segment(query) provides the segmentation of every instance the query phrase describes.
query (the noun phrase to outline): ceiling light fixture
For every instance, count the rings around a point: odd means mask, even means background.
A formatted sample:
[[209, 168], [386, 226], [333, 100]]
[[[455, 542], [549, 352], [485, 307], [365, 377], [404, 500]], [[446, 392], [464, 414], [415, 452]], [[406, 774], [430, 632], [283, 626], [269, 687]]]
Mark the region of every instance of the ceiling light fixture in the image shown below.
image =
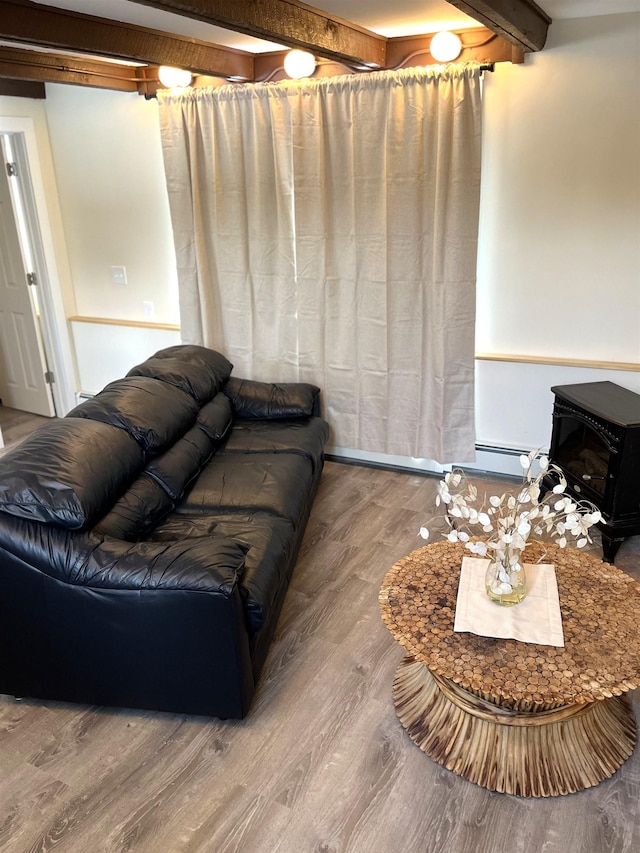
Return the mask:
[[161, 66], [158, 72], [158, 76], [161, 83], [167, 88], [184, 87], [190, 86], [193, 76], [189, 70], [168, 66]]
[[435, 34], [431, 41], [429, 49], [432, 56], [439, 62], [449, 62], [455, 60], [460, 54], [462, 50], [462, 43], [460, 38], [457, 34], [447, 31], [442, 31]]
[[284, 59], [284, 69], [289, 78], [298, 79], [311, 76], [314, 72], [316, 67], [316, 61], [314, 56], [309, 52], [297, 49], [293, 49], [287, 53]]

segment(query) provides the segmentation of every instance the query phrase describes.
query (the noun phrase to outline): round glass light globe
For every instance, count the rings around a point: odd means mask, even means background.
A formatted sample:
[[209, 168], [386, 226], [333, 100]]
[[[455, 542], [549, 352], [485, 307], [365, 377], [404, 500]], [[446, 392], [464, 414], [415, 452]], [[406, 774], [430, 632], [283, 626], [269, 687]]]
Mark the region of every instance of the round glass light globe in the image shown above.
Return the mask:
[[431, 41], [429, 50], [432, 56], [439, 62], [447, 62], [455, 60], [460, 55], [462, 48], [461, 38], [457, 34], [447, 31], [443, 31], [434, 35]]
[[160, 66], [158, 74], [159, 80], [166, 88], [185, 87], [190, 85], [192, 81], [192, 74], [189, 70], [168, 66]]
[[316, 67], [316, 61], [314, 56], [309, 52], [297, 49], [293, 49], [287, 53], [284, 59], [284, 69], [289, 78], [298, 79], [311, 76], [314, 72]]

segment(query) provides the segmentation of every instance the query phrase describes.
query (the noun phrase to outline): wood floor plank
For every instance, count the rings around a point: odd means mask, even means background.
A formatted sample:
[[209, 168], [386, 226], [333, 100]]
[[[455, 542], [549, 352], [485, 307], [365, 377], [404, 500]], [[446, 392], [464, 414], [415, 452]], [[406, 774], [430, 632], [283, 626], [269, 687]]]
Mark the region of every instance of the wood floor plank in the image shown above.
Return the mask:
[[36, 429], [51, 419], [39, 415], [35, 415], [0, 405], [0, 429], [2, 436], [4, 447], [0, 446], [0, 457], [10, 448], [18, 444], [28, 435]]

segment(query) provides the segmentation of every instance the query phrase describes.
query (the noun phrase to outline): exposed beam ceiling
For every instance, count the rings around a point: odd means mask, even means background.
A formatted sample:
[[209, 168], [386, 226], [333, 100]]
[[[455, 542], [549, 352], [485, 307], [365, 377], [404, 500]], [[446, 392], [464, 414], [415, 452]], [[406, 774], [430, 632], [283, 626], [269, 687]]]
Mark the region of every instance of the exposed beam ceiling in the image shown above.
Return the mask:
[[[355, 25], [294, 0], [263, 0], [259, 3], [248, 0], [132, 0], [132, 2], [164, 11], [197, 19], [207, 23], [291, 46], [303, 47], [318, 55], [349, 62], [360, 62], [366, 65], [384, 67], [384, 39]], [[539, 51], [545, 44], [550, 18], [533, 0], [446, 0], [449, 4], [460, 9], [515, 45], [529, 51]]]
[[171, 0], [133, 0], [133, 2], [164, 11], [193, 18], [234, 31], [295, 47], [305, 48], [317, 55], [347, 63], [356, 63], [372, 67], [384, 67], [386, 39], [365, 29], [295, 0], [263, 0], [259, 3], [248, 0]]
[[32, 50], [9, 48], [0, 46], [0, 77], [10, 77], [15, 80], [30, 80], [67, 83], [132, 92], [138, 91], [138, 78], [134, 66], [112, 63], [84, 57], [78, 58], [67, 55], [61, 55]]
[[253, 78], [253, 56], [248, 53], [181, 36], [176, 36], [153, 30], [37, 4], [24, 0], [3, 0], [0, 4], [0, 39], [59, 50], [77, 51], [82, 53], [160, 65], [176, 65], [205, 74], [249, 80]]
[[45, 99], [46, 95], [44, 82], [26, 81], [0, 78], [0, 96], [17, 97], [35, 99]]
[[[0, 0], [0, 40], [16, 44], [20, 48], [0, 48], [0, 78], [74, 83], [149, 93], [149, 81], [158, 80], [153, 68], [138, 72], [132, 65], [113, 72], [101, 57], [157, 66], [163, 64], [180, 66], [205, 76], [249, 81], [265, 77], [265, 68], [282, 62], [282, 53], [260, 55], [193, 38], [24, 0]], [[151, 7], [174, 21], [187, 18], [284, 45], [304, 47], [318, 56], [357, 68], [397, 67], [405, 47], [401, 37], [390, 39], [318, 9], [293, 0], [130, 0], [130, 5]], [[522, 61], [522, 50], [540, 50], [544, 44], [550, 18], [531, 0], [446, 0], [450, 4], [484, 21], [501, 38], [479, 52], [474, 46], [487, 44], [487, 37], [472, 42], [461, 58], [482, 61]], [[413, 37], [411, 55], [422, 54], [419, 64], [433, 60], [425, 57], [431, 36]], [[64, 57], [61, 50], [85, 56]], [[504, 40], [518, 48], [512, 55]], [[84, 4], [69, 3], [75, 10]]]

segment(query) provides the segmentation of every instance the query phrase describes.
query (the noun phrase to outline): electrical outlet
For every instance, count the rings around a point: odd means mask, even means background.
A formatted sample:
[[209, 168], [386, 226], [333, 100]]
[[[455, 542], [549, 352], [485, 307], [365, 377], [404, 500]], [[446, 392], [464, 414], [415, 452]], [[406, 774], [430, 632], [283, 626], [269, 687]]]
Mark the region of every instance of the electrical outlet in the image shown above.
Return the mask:
[[122, 285], [127, 285], [127, 275], [125, 266], [111, 266], [111, 280], [113, 284]]
[[149, 319], [154, 316], [154, 303], [151, 301], [143, 301], [143, 310], [145, 318]]

